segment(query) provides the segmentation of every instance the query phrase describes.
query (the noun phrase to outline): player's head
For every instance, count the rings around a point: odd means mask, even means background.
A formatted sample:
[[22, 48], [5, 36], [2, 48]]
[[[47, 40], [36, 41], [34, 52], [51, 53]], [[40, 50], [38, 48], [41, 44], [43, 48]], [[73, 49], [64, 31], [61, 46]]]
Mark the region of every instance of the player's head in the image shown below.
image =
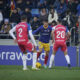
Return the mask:
[[21, 22], [27, 22], [27, 16], [26, 15], [22, 15], [21, 18]]
[[66, 20], [62, 20], [62, 25], [67, 26], [67, 21]]
[[58, 19], [57, 24], [62, 24], [62, 19]]
[[57, 22], [56, 21], [52, 21], [51, 25], [53, 26], [57, 25]]
[[48, 26], [48, 19], [44, 19], [43, 22], [44, 29], [45, 28], [49, 27]]

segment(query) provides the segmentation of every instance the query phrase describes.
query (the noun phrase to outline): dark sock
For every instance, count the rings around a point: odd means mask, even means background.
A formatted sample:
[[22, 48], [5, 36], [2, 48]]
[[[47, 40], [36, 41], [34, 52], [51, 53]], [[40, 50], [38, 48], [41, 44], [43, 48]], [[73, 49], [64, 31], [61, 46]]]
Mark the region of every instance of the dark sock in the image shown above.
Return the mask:
[[46, 65], [48, 60], [48, 56], [49, 55], [45, 56], [45, 59], [44, 64]]
[[38, 59], [41, 53], [42, 52], [37, 52], [37, 59]]

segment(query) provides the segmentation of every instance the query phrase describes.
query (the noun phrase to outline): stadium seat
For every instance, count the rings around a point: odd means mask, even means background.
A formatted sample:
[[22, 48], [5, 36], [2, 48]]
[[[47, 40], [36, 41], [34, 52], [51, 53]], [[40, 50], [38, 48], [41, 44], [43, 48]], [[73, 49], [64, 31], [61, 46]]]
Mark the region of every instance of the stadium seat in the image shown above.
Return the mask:
[[39, 17], [40, 13], [39, 15], [39, 9], [33, 9], [32, 8], [31, 13], [33, 17], [35, 16]]

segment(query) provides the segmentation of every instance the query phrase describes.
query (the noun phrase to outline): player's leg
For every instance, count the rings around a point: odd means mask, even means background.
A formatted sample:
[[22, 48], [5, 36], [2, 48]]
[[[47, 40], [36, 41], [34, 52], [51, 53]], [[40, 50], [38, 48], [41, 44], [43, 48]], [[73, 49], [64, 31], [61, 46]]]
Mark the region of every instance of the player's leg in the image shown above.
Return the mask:
[[67, 61], [68, 67], [71, 67], [70, 62], [70, 58], [67, 51], [67, 47], [65, 43], [62, 48], [62, 50], [64, 53], [66, 61]]
[[41, 70], [36, 67], [37, 57], [37, 51], [35, 47], [34, 46], [33, 53], [33, 61], [32, 66], [32, 70]]
[[50, 56], [49, 68], [51, 68], [55, 57], [56, 53], [58, 49], [57, 45], [55, 43], [53, 46], [53, 51], [51, 57]]
[[42, 52], [42, 49], [44, 49], [39, 47], [39, 51], [37, 53], [37, 61], [39, 57]]
[[37, 52], [35, 47], [34, 46], [33, 53], [33, 60], [32, 65], [32, 69], [35, 69], [36, 68], [37, 56]]
[[47, 68], [47, 64], [49, 53], [49, 51], [45, 51], [45, 55], [44, 62], [44, 68]]
[[39, 51], [37, 53], [37, 60], [42, 52], [43, 47], [43, 43], [41, 42], [39, 42]]
[[23, 60], [23, 70], [27, 70], [27, 60], [26, 56], [27, 58], [27, 54], [26, 50], [25, 45], [19, 45], [19, 47], [23, 53], [22, 62]]
[[64, 51], [65, 58], [67, 62], [69, 69], [71, 67], [70, 60], [70, 58], [67, 52], [68, 51]]
[[28, 70], [27, 65], [27, 53], [25, 52], [23, 52], [23, 59], [22, 57], [23, 63], [23, 70]]
[[47, 63], [50, 50], [50, 44], [48, 43], [45, 44], [44, 42], [44, 46], [42, 47], [44, 47], [45, 55], [44, 67], [45, 68], [47, 68]]
[[33, 60], [32, 64], [32, 68], [33, 70], [37, 70], [36, 66], [37, 58], [37, 51], [33, 44], [30, 42], [28, 42], [27, 46], [27, 50], [33, 53], [33, 55], [32, 62]]
[[55, 55], [57, 51], [52, 50], [54, 51], [53, 52], [50, 58], [49, 68], [51, 68], [54, 61]]

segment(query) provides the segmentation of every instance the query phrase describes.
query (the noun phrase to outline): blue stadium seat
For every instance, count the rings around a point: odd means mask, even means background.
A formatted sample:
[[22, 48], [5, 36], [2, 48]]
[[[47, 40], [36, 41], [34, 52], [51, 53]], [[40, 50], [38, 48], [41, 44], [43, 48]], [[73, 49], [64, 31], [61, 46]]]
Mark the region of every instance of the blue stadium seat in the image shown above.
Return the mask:
[[35, 16], [39, 17], [40, 13], [39, 14], [39, 9], [33, 9], [32, 8], [31, 13], [33, 17]]

